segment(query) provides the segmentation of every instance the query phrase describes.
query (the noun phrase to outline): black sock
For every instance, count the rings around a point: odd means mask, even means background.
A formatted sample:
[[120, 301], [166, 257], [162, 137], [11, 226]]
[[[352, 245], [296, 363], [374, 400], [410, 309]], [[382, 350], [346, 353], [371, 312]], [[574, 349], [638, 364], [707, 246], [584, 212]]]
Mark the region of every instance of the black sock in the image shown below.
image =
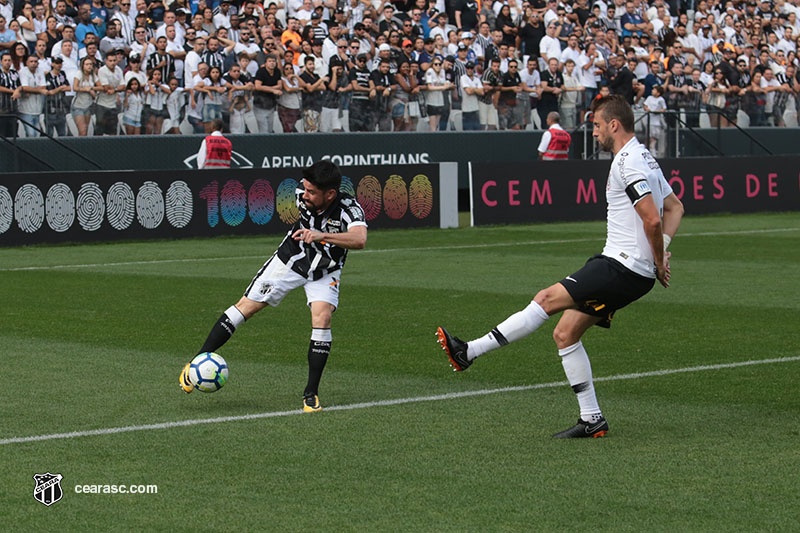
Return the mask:
[[226, 343], [235, 331], [236, 327], [227, 315], [224, 312], [212, 328], [204, 344], [199, 353], [210, 352], [214, 352]]
[[308, 377], [308, 381], [304, 392], [304, 396], [309, 396], [318, 394], [318, 389], [322, 374], [331, 350], [331, 341], [321, 341], [311, 340], [309, 345], [308, 354], [309, 373]]

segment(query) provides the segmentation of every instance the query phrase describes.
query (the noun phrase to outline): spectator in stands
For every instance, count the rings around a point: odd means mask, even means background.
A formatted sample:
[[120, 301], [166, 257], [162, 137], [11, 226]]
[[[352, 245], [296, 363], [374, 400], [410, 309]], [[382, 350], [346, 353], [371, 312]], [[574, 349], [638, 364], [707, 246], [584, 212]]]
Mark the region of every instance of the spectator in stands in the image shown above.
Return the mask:
[[95, 135], [117, 135], [117, 130], [119, 109], [121, 103], [117, 94], [126, 91], [126, 85], [123, 81], [124, 77], [122, 70], [118, 65], [118, 59], [116, 54], [110, 54], [106, 57], [105, 65], [98, 70], [98, 80], [102, 88], [97, 95], [95, 117]]
[[142, 122], [141, 121], [144, 102], [144, 95], [143, 90], [137, 78], [132, 78], [126, 85], [122, 108], [122, 121], [126, 135], [137, 135], [141, 133]]
[[578, 77], [575, 67], [575, 61], [571, 58], [566, 60], [564, 65], [563, 80], [563, 86], [559, 101], [559, 114], [561, 118], [561, 123], [564, 128], [568, 130], [574, 129], [577, 125], [578, 109], [582, 99], [585, 89], [582, 84], [582, 79]]
[[51, 60], [51, 70], [45, 74], [45, 79], [47, 91], [45, 106], [45, 122], [47, 134], [51, 136], [56, 135], [63, 137], [67, 136], [66, 120], [66, 116], [69, 112], [69, 104], [65, 93], [71, 91], [71, 87], [66, 75], [62, 69], [64, 60], [60, 57], [56, 57]]
[[564, 84], [563, 76], [559, 69], [559, 58], [553, 57], [548, 60], [548, 66], [546, 70], [541, 73], [541, 86], [540, 99], [537, 108], [542, 124], [546, 123], [549, 113], [558, 111], [558, 103]]
[[283, 66], [283, 70], [281, 94], [278, 98], [278, 115], [283, 128], [284, 133], [288, 133], [296, 131], [295, 125], [300, 118], [301, 112], [301, 93], [302, 89], [299, 79], [291, 62], [286, 62]]
[[499, 58], [495, 57], [490, 60], [490, 67], [484, 71], [481, 80], [483, 87], [483, 94], [479, 96], [479, 113], [482, 129], [489, 130], [497, 130], [498, 118], [497, 103], [500, 93], [499, 88], [501, 84], [500, 62]]

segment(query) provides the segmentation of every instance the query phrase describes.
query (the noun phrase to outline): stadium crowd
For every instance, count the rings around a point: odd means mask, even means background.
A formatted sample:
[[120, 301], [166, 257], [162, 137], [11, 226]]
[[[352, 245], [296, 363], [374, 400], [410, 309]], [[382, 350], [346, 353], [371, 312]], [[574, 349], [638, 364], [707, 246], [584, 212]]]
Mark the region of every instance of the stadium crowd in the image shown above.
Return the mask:
[[712, 125], [729, 126], [745, 114], [751, 126], [795, 126], [800, 86], [797, 49], [800, 44], [799, 0], [609, 0], [345, 0], [155, 0], [0, 0], [0, 134], [12, 137], [21, 118], [26, 136], [38, 136], [37, 126], [54, 135], [178, 133], [182, 131], [208, 132], [213, 120], [221, 117], [230, 133], [314, 131], [468, 130], [542, 128], [549, 111], [559, 111], [565, 130], [579, 125], [592, 99], [608, 92], [623, 94], [636, 109], [650, 113], [651, 138], [679, 118], [696, 127], [704, 114]]

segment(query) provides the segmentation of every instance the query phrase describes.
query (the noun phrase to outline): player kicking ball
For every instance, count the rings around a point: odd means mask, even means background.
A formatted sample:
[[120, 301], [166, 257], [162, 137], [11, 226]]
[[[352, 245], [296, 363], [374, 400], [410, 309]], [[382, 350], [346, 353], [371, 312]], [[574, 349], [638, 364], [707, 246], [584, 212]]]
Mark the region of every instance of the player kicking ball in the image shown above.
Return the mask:
[[437, 330], [438, 341], [447, 354], [455, 371], [464, 371], [481, 355], [534, 333], [551, 315], [564, 311], [553, 334], [567, 379], [577, 397], [581, 415], [575, 426], [555, 434], [555, 438], [604, 437], [610, 428], [598, 404], [592, 380], [591, 364], [581, 340], [584, 333], [593, 325], [610, 328], [613, 313], [648, 293], [657, 280], [665, 287], [669, 287], [670, 273], [668, 246], [678, 229], [683, 213], [683, 206], [665, 179], [658, 163], [634, 135], [634, 119], [632, 109], [621, 95], [611, 95], [593, 103], [593, 134], [603, 149], [615, 154], [609, 174], [606, 195], [608, 207], [606, 243], [602, 253], [590, 258], [583, 268], [538, 293], [527, 307], [511, 316], [483, 337], [465, 343], [442, 327]]
[[[363, 249], [367, 239], [367, 227], [363, 210], [354, 197], [340, 191], [341, 173], [335, 164], [327, 160], [322, 160], [303, 170], [301, 186], [295, 191], [300, 218], [289, 231], [277, 250], [260, 269], [238, 302], [226, 310], [213, 326], [199, 353], [216, 351], [226, 343], [240, 325], [267, 306], [277, 306], [290, 291], [303, 286], [311, 313], [312, 330], [308, 353], [309, 375], [303, 398], [303, 412], [316, 412], [322, 409], [318, 394], [319, 383], [331, 349], [331, 317], [338, 305], [341, 274], [349, 249]], [[188, 394], [193, 388], [187, 374], [189, 367], [188, 363], [179, 376], [181, 388]]]

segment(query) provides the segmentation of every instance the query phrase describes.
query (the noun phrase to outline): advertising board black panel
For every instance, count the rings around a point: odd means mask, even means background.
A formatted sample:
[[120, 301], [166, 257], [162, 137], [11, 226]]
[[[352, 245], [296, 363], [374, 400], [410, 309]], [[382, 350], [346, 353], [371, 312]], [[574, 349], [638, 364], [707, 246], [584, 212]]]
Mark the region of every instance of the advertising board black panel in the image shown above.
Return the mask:
[[[6, 174], [0, 178], [0, 246], [53, 242], [91, 241], [247, 234], [279, 234], [287, 231], [297, 219], [295, 192], [300, 176], [300, 169], [259, 169], [249, 170], [161, 171], [74, 173]], [[359, 198], [370, 228], [438, 227], [440, 222], [440, 200], [439, 165], [408, 165], [389, 167], [343, 167], [342, 189]]]
[[[471, 189], [472, 219], [474, 225], [604, 219], [606, 210], [605, 189], [611, 161], [568, 161], [515, 163], [471, 163]], [[768, 156], [751, 158], [709, 158], [669, 159], [659, 161], [664, 174], [689, 215], [726, 212], [735, 213], [800, 210], [800, 156]]]

